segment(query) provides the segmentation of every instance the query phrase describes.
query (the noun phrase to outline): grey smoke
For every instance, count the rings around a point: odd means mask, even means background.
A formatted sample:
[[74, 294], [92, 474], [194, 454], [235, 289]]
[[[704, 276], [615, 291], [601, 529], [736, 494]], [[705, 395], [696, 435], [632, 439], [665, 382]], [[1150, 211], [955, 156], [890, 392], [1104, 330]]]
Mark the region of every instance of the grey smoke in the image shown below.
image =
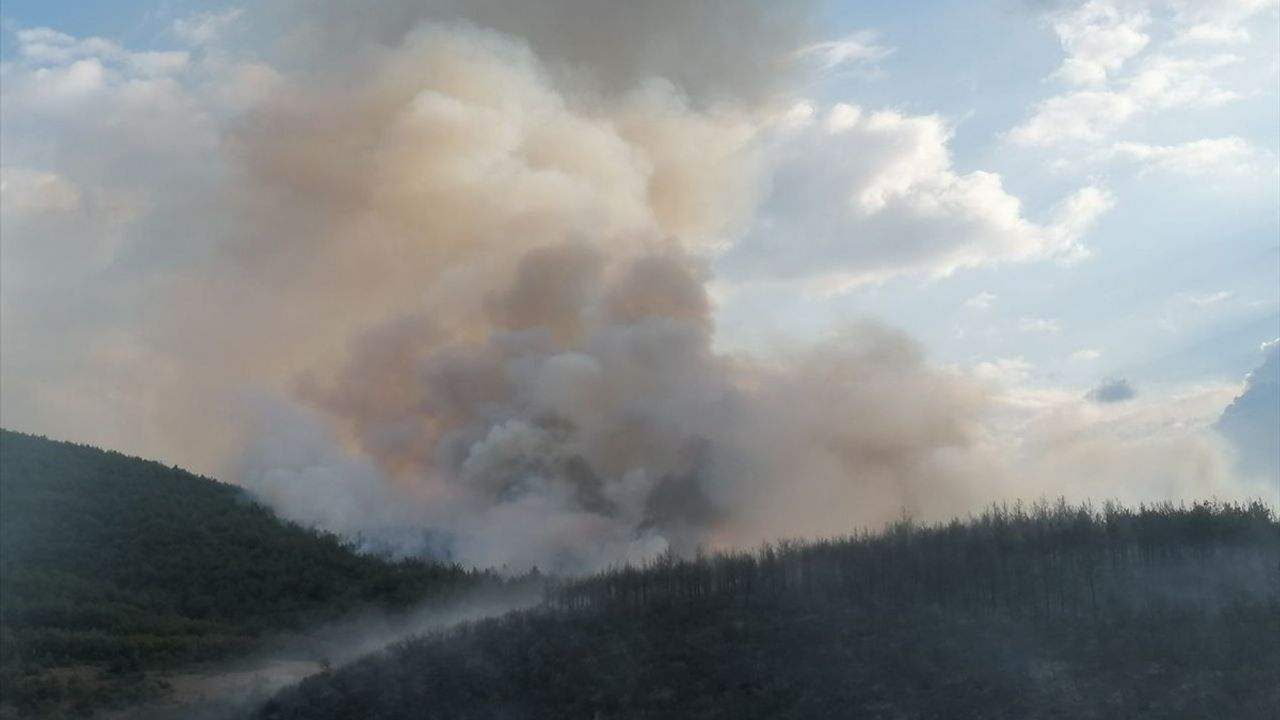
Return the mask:
[[1280, 341], [1273, 340], [1263, 346], [1264, 359], [1260, 366], [1248, 375], [1243, 392], [1226, 408], [1217, 423], [1217, 429], [1230, 440], [1238, 454], [1241, 472], [1262, 478], [1273, 492], [1273, 498], [1280, 493]]
[[[877, 323], [857, 323], [808, 346], [755, 358], [718, 351], [708, 257], [747, 228], [765, 190], [762, 138], [778, 114], [770, 99], [787, 81], [807, 13], [788, 3], [588, 3], [305, 3], [277, 18], [261, 48], [271, 67], [212, 47], [191, 50], [188, 82], [130, 76], [122, 67], [32, 70], [6, 64], [3, 131], [49, 132], [5, 159], [62, 169], [66, 178], [18, 177], [44, 206], [4, 215], [4, 414], [98, 443], [188, 464], [247, 486], [287, 517], [362, 538], [370, 549], [436, 553], [471, 565], [584, 569], [676, 551], [751, 545], [767, 537], [842, 533], [902, 516], [945, 518], [1005, 497], [1226, 497], [1235, 492], [1214, 441], [1194, 429], [1135, 438], [1097, 428], [1099, 407], [1082, 399], [1032, 420], [995, 421], [1009, 403], [960, 369], [935, 366], [915, 341]], [[1036, 231], [1037, 242], [1071, 235]], [[1028, 256], [1014, 241], [1008, 258]]]
[[1133, 398], [1138, 394], [1129, 381], [1123, 378], [1107, 378], [1087, 393], [1086, 397], [1094, 402], [1103, 404], [1124, 402]]
[[792, 54], [814, 35], [821, 3], [811, 0], [778, 3], [765, 0], [650, 0], [644, 3], [621, 0], [392, 0], [378, 3], [377, 10], [339, 0], [292, 0], [263, 10], [265, 28], [283, 39], [284, 60], [324, 72], [349, 71], [352, 63], [402, 44], [407, 35], [424, 24], [465, 22], [519, 38], [562, 79], [605, 94], [659, 77], [675, 85], [699, 103], [761, 101], [787, 86], [799, 71]]

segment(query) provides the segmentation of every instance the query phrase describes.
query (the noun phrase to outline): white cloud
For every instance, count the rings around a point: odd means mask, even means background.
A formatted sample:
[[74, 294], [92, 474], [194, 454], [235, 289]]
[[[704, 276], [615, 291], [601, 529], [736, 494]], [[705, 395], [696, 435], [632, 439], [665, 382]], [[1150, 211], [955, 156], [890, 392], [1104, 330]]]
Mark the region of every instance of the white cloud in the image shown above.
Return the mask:
[[973, 309], [982, 310], [989, 309], [997, 298], [997, 295], [984, 291], [977, 294], [965, 301], [965, 306]]
[[1073, 84], [1094, 84], [1104, 82], [1109, 74], [1121, 68], [1125, 61], [1137, 54], [1147, 45], [1149, 38], [1143, 31], [1150, 18], [1144, 11], [1124, 11], [1114, 3], [1100, 0], [1092, 0], [1060, 16], [1053, 25], [1067, 55], [1055, 75]]
[[1023, 383], [1029, 376], [1034, 366], [1021, 356], [1017, 356], [984, 361], [976, 364], [972, 371], [975, 377], [983, 381], [1000, 386], [1011, 387]]
[[801, 57], [812, 57], [818, 59], [823, 69], [829, 70], [848, 65], [857, 65], [873, 63], [892, 54], [895, 49], [878, 43], [878, 33], [873, 30], [861, 30], [838, 40], [812, 44], [801, 49], [796, 53]]
[[1178, 59], [1163, 54], [1143, 59], [1135, 71], [1121, 82], [1105, 87], [1070, 92], [1051, 97], [1039, 103], [1028, 120], [1010, 131], [1009, 138], [1021, 145], [1053, 145], [1076, 141], [1096, 142], [1106, 140], [1140, 114], [1177, 108], [1209, 108], [1221, 105], [1241, 97], [1240, 93], [1221, 85], [1214, 71], [1240, 63], [1242, 58], [1232, 55], [1220, 55], [1209, 58]]
[[1179, 26], [1173, 42], [1177, 44], [1242, 44], [1250, 41], [1251, 35], [1246, 24], [1264, 10], [1280, 5], [1279, 0], [1171, 0]]
[[1071, 244], [1061, 256], [1066, 260], [1075, 260], [1088, 254], [1087, 248], [1073, 240], [1084, 236], [1100, 216], [1113, 207], [1115, 203], [1114, 195], [1107, 190], [1097, 186], [1090, 185], [1079, 189], [1056, 204], [1049, 215], [1053, 232], [1063, 237], [1072, 239]]
[[[1028, 119], [1007, 132], [1010, 140], [1024, 146], [1051, 146], [1067, 144], [1110, 144], [1118, 133], [1144, 116], [1171, 110], [1201, 110], [1218, 107], [1269, 87], [1266, 73], [1241, 74], [1230, 70], [1259, 59], [1248, 47], [1248, 27], [1265, 7], [1274, 5], [1276, 0], [1233, 0], [1217, 3], [1174, 0], [1172, 9], [1165, 2], [1118, 2], [1111, 0], [1092, 0], [1055, 14], [1054, 29], [1062, 43], [1066, 57], [1053, 77], [1070, 87], [1035, 104]], [[1233, 52], [1206, 53], [1193, 47], [1204, 41], [1228, 45]]]
[[1213, 175], [1220, 176], [1239, 176], [1276, 172], [1276, 156], [1263, 148], [1256, 147], [1242, 138], [1232, 136], [1221, 138], [1208, 138], [1170, 145], [1156, 145], [1134, 142], [1119, 142], [1093, 156], [1095, 160], [1122, 160], [1135, 164], [1143, 172], [1157, 171], [1166, 173], [1191, 176]]
[[1234, 293], [1234, 291], [1222, 291], [1203, 293], [1182, 293], [1178, 296], [1189, 303], [1200, 307], [1204, 307], [1218, 304], [1232, 297]]
[[221, 34], [241, 17], [243, 11], [239, 8], [229, 8], [220, 12], [212, 11], [201, 13], [191, 17], [180, 18], [173, 23], [173, 32], [181, 39], [191, 45], [198, 46], [208, 45], [218, 39]]
[[185, 51], [129, 51], [110, 41], [100, 38], [79, 39], [48, 28], [31, 28], [17, 31], [16, 35], [19, 45], [19, 54], [25, 62], [39, 66], [60, 66], [87, 59], [118, 66], [146, 76], [169, 75], [187, 69], [189, 57]]
[[1068, 141], [1095, 141], [1107, 138], [1139, 110], [1138, 104], [1131, 98], [1121, 93], [1107, 91], [1087, 90], [1052, 97], [1038, 104], [1031, 118], [1010, 131], [1009, 136], [1014, 142], [1024, 145], [1053, 145]]
[[890, 110], [868, 112], [854, 105], [838, 104], [824, 113], [794, 113], [772, 141], [772, 194], [767, 197], [757, 223], [725, 260], [729, 270], [813, 279], [820, 289], [830, 291], [910, 273], [941, 277], [969, 267], [1050, 257], [1068, 259], [1085, 255], [1081, 240], [1098, 216], [1112, 206], [1111, 194], [1088, 185], [1059, 202], [1040, 223], [1025, 216], [1020, 199], [1005, 190], [1000, 174], [984, 171], [962, 173], [953, 168], [950, 151], [951, 127], [936, 115], [910, 115]]
[[1245, 59], [1235, 54], [1220, 54], [1208, 57], [1201, 56], [1181, 58], [1163, 54], [1146, 57], [1124, 85], [1124, 92], [1145, 110], [1162, 110], [1174, 108], [1207, 108], [1216, 107], [1241, 97], [1241, 92], [1225, 87], [1217, 71], [1242, 63]]
[[1061, 333], [1061, 327], [1058, 320], [1050, 318], [1037, 318], [1025, 317], [1018, 320], [1018, 330], [1023, 333], [1030, 334], [1036, 334], [1055, 335]]
[[1082, 349], [1072, 353], [1068, 358], [1070, 362], [1077, 363], [1084, 363], [1093, 362], [1101, 358], [1103, 352], [1098, 349]]

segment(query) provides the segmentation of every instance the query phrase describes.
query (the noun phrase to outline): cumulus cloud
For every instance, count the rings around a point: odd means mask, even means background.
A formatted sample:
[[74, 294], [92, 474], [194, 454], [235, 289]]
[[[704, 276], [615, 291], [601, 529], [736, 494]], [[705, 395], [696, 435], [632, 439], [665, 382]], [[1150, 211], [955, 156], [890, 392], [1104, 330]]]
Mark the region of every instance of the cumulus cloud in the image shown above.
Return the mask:
[[1071, 140], [1084, 141], [1097, 141], [1109, 137], [1140, 109], [1134, 98], [1115, 92], [1086, 90], [1052, 97], [1037, 104], [1030, 119], [1010, 131], [1009, 136], [1014, 142], [1024, 145], [1051, 145]]
[[[1142, 154], [1143, 143], [1118, 142], [1117, 138], [1143, 117], [1169, 111], [1194, 111], [1218, 107], [1260, 91], [1257, 74], [1240, 75], [1232, 70], [1250, 61], [1248, 25], [1258, 22], [1263, 10], [1275, 4], [1272, 0], [1219, 3], [1177, 2], [1116, 2], [1112, 0], [1092, 0], [1053, 11], [1053, 27], [1062, 44], [1066, 56], [1053, 78], [1068, 87], [1036, 103], [1027, 119], [1007, 132], [1008, 139], [1023, 146], [1102, 146], [1095, 160], [1135, 152]], [[1183, 154], [1228, 151], [1231, 139], [1190, 141], [1165, 152]], [[1221, 51], [1224, 43], [1231, 51]]]
[[1173, 0], [1172, 5], [1179, 25], [1173, 42], [1180, 44], [1239, 44], [1248, 43], [1252, 37], [1248, 26], [1253, 19], [1264, 11], [1275, 8], [1279, 3], [1275, 0], [1220, 0], [1213, 2], [1199, 2], [1195, 0]]
[[1062, 14], [1054, 23], [1054, 28], [1068, 56], [1055, 74], [1070, 83], [1081, 84], [1094, 84], [1104, 82], [1109, 74], [1119, 69], [1125, 62], [1143, 49], [1150, 39], [1144, 30], [1149, 21], [1148, 15], [1140, 9], [1129, 9], [1105, 0], [1090, 0]]
[[1143, 59], [1131, 73], [1105, 87], [1070, 92], [1048, 98], [1036, 105], [1030, 118], [1010, 131], [1009, 136], [1017, 144], [1047, 146], [1075, 142], [1096, 142], [1112, 138], [1133, 119], [1141, 114], [1173, 109], [1200, 109], [1216, 107], [1241, 97], [1240, 92], [1221, 85], [1215, 71], [1237, 64], [1243, 59], [1235, 55], [1224, 54], [1206, 58], [1178, 58], [1165, 55], [1153, 55]]
[[1069, 357], [1069, 361], [1076, 363], [1083, 363], [1097, 361], [1102, 355], [1102, 351], [1098, 349], [1088, 348], [1073, 352]]
[[1025, 216], [1020, 200], [1005, 190], [1000, 175], [982, 170], [964, 174], [954, 170], [948, 145], [952, 129], [936, 115], [913, 116], [887, 110], [867, 111], [851, 104], [837, 104], [821, 115], [795, 115], [771, 148], [775, 165], [771, 191], [754, 226], [724, 263], [731, 271], [811, 278], [827, 289], [838, 289], [908, 273], [947, 276], [962, 268], [1047, 257], [1068, 258], [1083, 255], [1082, 236], [1112, 203], [1109, 192], [1088, 185], [1060, 201], [1040, 223]]
[[228, 8], [221, 11], [209, 11], [190, 17], [179, 18], [173, 24], [173, 31], [177, 37], [191, 45], [199, 46], [207, 45], [215, 41], [234, 23], [243, 16], [243, 10], [239, 8]]
[[1021, 356], [1009, 358], [997, 358], [993, 360], [980, 362], [974, 366], [973, 373], [978, 378], [1002, 386], [1018, 386], [1029, 377], [1033, 366]]
[[1273, 153], [1254, 145], [1239, 137], [1208, 138], [1170, 145], [1156, 145], [1133, 142], [1119, 142], [1095, 155], [1095, 159], [1124, 161], [1136, 165], [1142, 173], [1157, 172], [1189, 176], [1242, 176], [1275, 173], [1280, 167]]
[[[19, 45], [19, 54], [27, 62], [45, 65], [51, 64], [76, 66], [87, 75], [91, 69], [98, 71], [103, 63], [120, 64], [128, 70], [143, 76], [165, 75], [181, 71], [187, 67], [189, 56], [185, 51], [129, 51], [110, 41], [96, 37], [82, 39], [48, 28], [31, 28], [16, 31], [16, 35]], [[92, 79], [86, 76], [86, 82]]]

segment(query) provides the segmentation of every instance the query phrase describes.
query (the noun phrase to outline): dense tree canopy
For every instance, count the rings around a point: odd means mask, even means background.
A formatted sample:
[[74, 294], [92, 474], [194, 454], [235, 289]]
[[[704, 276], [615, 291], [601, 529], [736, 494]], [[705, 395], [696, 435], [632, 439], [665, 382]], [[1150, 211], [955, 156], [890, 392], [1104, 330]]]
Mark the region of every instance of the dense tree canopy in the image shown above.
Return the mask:
[[402, 608], [428, 597], [439, 599], [497, 578], [451, 566], [419, 561], [392, 562], [356, 553], [341, 539], [284, 522], [238, 488], [159, 464], [98, 449], [0, 430], [0, 683], [4, 703], [32, 709], [65, 693], [65, 685], [51, 669], [88, 666], [115, 676], [202, 659], [222, 657], [249, 649], [259, 637], [277, 630], [301, 628], [363, 607]]
[[279, 695], [259, 712], [260, 720], [325, 720], [329, 718], [567, 718], [1273, 718], [1280, 709], [1280, 527], [1267, 506], [1206, 503], [1189, 507], [1103, 508], [1056, 506], [997, 508], [971, 521], [926, 528], [904, 522], [878, 533], [834, 540], [770, 545], [757, 551], [680, 560], [669, 555], [644, 568], [623, 568], [552, 587], [543, 608], [404, 643], [388, 652], [309, 679]]

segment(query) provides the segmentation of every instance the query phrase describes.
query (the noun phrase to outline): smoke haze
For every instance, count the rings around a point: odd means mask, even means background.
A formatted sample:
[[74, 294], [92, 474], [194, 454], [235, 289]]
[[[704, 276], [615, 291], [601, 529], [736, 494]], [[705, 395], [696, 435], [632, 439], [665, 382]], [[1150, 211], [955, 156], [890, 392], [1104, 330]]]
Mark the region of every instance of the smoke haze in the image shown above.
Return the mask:
[[[96, 48], [58, 33], [23, 37], [28, 58], [66, 58], [58, 67], [6, 65], [5, 134], [31, 136], [5, 168], [4, 420], [187, 463], [252, 488], [286, 517], [361, 537], [373, 548], [432, 553], [473, 565], [587, 570], [663, 552], [743, 545], [779, 535], [836, 534], [903, 515], [944, 518], [1001, 498], [1053, 496], [1138, 499], [1249, 495], [1257, 489], [1229, 473], [1226, 453], [1206, 426], [1239, 388], [1215, 387], [1177, 401], [1190, 409], [1172, 421], [1144, 397], [1102, 406], [1076, 394], [1023, 396], [980, 374], [932, 364], [916, 341], [874, 321], [769, 357], [736, 356], [717, 349], [712, 259], [767, 231], [755, 214], [766, 199], [805, 186], [767, 242], [775, 246], [853, 236], [854, 283], [939, 262], [943, 270], [1064, 253], [1110, 201], [1091, 187], [1067, 198], [1047, 223], [1032, 222], [989, 174], [953, 172], [938, 119], [833, 109], [820, 125], [794, 108], [806, 71], [794, 52], [811, 39], [813, 10], [790, 3], [603, 3], [569, 0], [528, 3], [286, 3], [255, 15], [207, 15], [188, 27], [190, 47], [171, 56]], [[778, 147], [809, 128], [847, 138], [850, 157], [869, 161], [782, 188], [815, 152], [810, 135], [789, 155]], [[965, 217], [964, 232], [953, 236], [936, 213], [900, 244], [858, 233], [892, 233], [915, 208], [942, 204]], [[919, 137], [934, 151], [881, 164], [900, 137]], [[856, 196], [849, 218], [827, 222], [818, 201], [837, 204]], [[223, 38], [242, 25], [251, 39], [249, 50]], [[966, 205], [993, 198], [1000, 211], [984, 216]], [[115, 122], [79, 120], [88, 106]]]

